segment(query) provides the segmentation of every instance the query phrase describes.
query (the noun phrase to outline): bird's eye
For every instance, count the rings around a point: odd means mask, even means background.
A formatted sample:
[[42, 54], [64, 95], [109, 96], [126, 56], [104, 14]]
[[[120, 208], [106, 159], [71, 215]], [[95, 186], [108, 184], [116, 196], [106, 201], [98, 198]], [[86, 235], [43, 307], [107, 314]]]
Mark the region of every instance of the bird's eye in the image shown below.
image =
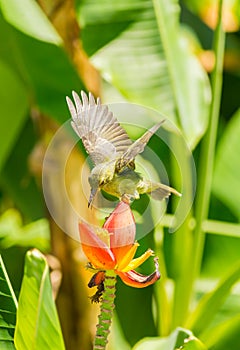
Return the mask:
[[99, 182], [99, 186], [103, 186], [104, 184], [104, 180], [103, 180]]

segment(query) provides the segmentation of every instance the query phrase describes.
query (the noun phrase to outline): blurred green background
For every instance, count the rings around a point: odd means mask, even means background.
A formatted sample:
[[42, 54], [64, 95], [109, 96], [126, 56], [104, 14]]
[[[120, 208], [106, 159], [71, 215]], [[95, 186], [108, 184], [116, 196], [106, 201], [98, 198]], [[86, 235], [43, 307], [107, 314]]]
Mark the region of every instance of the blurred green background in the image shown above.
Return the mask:
[[[64, 97], [82, 89], [102, 98], [103, 102], [132, 102], [155, 110], [164, 115], [178, 127], [194, 158], [197, 171], [197, 196], [195, 201], [194, 174], [189, 157], [177, 136], [168, 142], [178, 151], [179, 168], [168, 149], [160, 146], [154, 136], [149, 145], [162, 160], [168, 172], [170, 183], [183, 193], [185, 215], [193, 200], [193, 207], [175, 234], [168, 233], [169, 222], [178, 203], [172, 199], [161, 224], [141, 241], [140, 253], [150, 247], [159, 255], [162, 278], [156, 285], [142, 290], [132, 289], [118, 282], [115, 315], [109, 349], [129, 349], [145, 337], [167, 337], [176, 327], [187, 327], [210, 349], [240, 349], [240, 239], [240, 185], [239, 181], [240, 167], [240, 114], [239, 110], [240, 76], [240, 0], [224, 0], [222, 17], [224, 32], [216, 38], [216, 28], [218, 17], [218, 1], [211, 0], [197, 1], [126, 0], [122, 1], [98, 0], [20, 0], [0, 0], [0, 211], [0, 251], [15, 293], [18, 298], [23, 276], [24, 257], [29, 248], [37, 248], [47, 256], [64, 340], [67, 349], [92, 349], [91, 340], [94, 334], [98, 306], [89, 304], [87, 285], [90, 274], [84, 268], [86, 261], [79, 244], [67, 236], [56, 224], [49, 214], [43, 198], [41, 180], [44, 155], [51, 139], [60, 126], [70, 118]], [[75, 148], [70, 157], [66, 181], [70, 189], [70, 199], [81, 214], [97, 222], [97, 212], [88, 212], [86, 201], [83, 195], [79, 173], [86, 157], [81, 147]], [[50, 185], [49, 194], [57, 214], [63, 218], [67, 227], [71, 227], [71, 215], [61, 203], [62, 191], [58, 177]], [[49, 164], [49, 174], [57, 167], [62, 170], [64, 147], [69, 143], [67, 134], [58, 150], [54, 164]], [[212, 107], [216, 103], [216, 131], [211, 143], [208, 138], [213, 116]], [[161, 345], [142, 344], [149, 349], [172, 349], [170, 343], [162, 338]], [[133, 204], [133, 209], [140, 214], [148, 201], [147, 196]], [[220, 64], [219, 76], [216, 84], [220, 91], [217, 96], [213, 69], [218, 60]], [[157, 120], [149, 115], [147, 121], [142, 119], [143, 126], [150, 126]], [[154, 220], [158, 216], [157, 205], [146, 220]], [[222, 72], [220, 47], [226, 40]], [[142, 272], [149, 273], [153, 265], [145, 263]], [[129, 136], [135, 138], [141, 135], [128, 128]], [[211, 188], [204, 186], [208, 174]], [[133, 115], [132, 124], [142, 120]], [[202, 196], [206, 199], [205, 204], [197, 199]], [[203, 169], [205, 163], [210, 169]], [[14, 318], [9, 324], [15, 325]]]

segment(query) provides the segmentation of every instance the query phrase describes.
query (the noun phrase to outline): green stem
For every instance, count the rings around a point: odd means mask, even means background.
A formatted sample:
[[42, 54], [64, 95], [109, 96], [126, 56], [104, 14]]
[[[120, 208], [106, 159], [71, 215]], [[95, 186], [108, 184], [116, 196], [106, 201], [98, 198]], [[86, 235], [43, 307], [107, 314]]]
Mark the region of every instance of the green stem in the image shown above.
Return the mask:
[[164, 233], [163, 227], [159, 225], [156, 229], [155, 234], [155, 243], [156, 241], [155, 252], [159, 263], [161, 274], [161, 280], [154, 287], [154, 292], [157, 305], [157, 310], [159, 311], [157, 315], [157, 324], [158, 334], [161, 336], [166, 336], [170, 333], [171, 316], [171, 312], [170, 299], [167, 292], [167, 273], [163, 251], [163, 237]]
[[193, 288], [193, 284], [200, 272], [205, 240], [205, 233], [203, 232], [202, 225], [207, 218], [209, 208], [214, 161], [215, 148], [221, 99], [222, 85], [222, 77], [224, 54], [225, 38], [225, 34], [222, 28], [222, 8], [223, 0], [219, 0], [219, 7], [218, 22], [214, 38], [214, 49], [216, 61], [214, 70], [211, 77], [212, 89], [212, 102], [210, 112], [209, 128], [203, 140], [201, 151], [198, 178], [199, 180], [198, 185], [198, 189], [196, 201], [196, 212], [195, 216], [196, 220], [196, 225], [194, 235], [194, 241], [192, 259], [192, 273], [190, 277], [191, 289]]
[[113, 312], [115, 306], [114, 304], [116, 284], [116, 275], [114, 271], [110, 270], [105, 272], [104, 290], [101, 303], [100, 312], [99, 317], [98, 315], [99, 322], [97, 326], [96, 334], [94, 344], [93, 350], [102, 350], [106, 349], [106, 346], [108, 341], [107, 339], [110, 332], [110, 328], [112, 320]]
[[[172, 162], [173, 183], [177, 188], [181, 188], [181, 180], [182, 182], [182, 186], [183, 196], [181, 205], [178, 209], [178, 218], [184, 218], [184, 221], [175, 233], [173, 233], [172, 240], [173, 245], [172, 248], [172, 255], [174, 270], [174, 279], [175, 285], [173, 298], [172, 319], [171, 329], [173, 329], [179, 326], [183, 326], [187, 316], [189, 307], [189, 302], [191, 294], [191, 289], [188, 288], [188, 277], [191, 266], [192, 236], [190, 221], [192, 216], [192, 212], [186, 213], [186, 209], [191, 210], [193, 194], [192, 192], [193, 184], [193, 175], [189, 155], [184, 152], [185, 150], [181, 140], [174, 135], [172, 139], [172, 146], [174, 150], [174, 156]], [[181, 166], [181, 170], [179, 168], [174, 160], [175, 156]], [[177, 198], [172, 198], [174, 204], [176, 205]]]
[[[207, 234], [212, 234], [231, 237], [239, 237], [240, 239], [240, 227], [239, 223], [234, 223], [216, 220], [205, 220], [202, 224], [202, 229], [203, 231], [209, 233]], [[171, 227], [174, 217], [174, 216], [170, 214], [165, 214], [161, 221], [161, 225], [164, 227]], [[191, 228], [195, 228], [196, 224], [195, 218], [191, 218], [189, 224]]]

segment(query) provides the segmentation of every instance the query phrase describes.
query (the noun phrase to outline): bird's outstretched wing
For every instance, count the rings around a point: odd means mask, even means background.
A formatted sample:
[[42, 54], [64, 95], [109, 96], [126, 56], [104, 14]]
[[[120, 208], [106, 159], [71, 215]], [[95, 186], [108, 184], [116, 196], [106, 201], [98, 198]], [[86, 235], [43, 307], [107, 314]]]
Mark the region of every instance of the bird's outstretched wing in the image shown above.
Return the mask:
[[145, 147], [149, 140], [152, 136], [160, 127], [164, 122], [166, 120], [162, 120], [162, 121], [158, 123], [148, 130], [138, 139], [129, 147], [127, 149], [121, 156], [118, 160], [116, 164], [116, 168], [117, 172], [121, 171], [121, 169], [130, 164], [135, 162], [134, 161], [135, 157], [139, 154], [143, 152]]
[[115, 159], [125, 152], [132, 143], [124, 129], [120, 125], [116, 118], [113, 115], [106, 105], [102, 105], [98, 97], [96, 101], [91, 93], [89, 93], [89, 99], [84, 91], [81, 91], [81, 100], [78, 94], [73, 91], [72, 93], [74, 102], [68, 97], [66, 97], [67, 102], [72, 118], [72, 126], [77, 135], [82, 139], [83, 145], [95, 164], [95, 165]]

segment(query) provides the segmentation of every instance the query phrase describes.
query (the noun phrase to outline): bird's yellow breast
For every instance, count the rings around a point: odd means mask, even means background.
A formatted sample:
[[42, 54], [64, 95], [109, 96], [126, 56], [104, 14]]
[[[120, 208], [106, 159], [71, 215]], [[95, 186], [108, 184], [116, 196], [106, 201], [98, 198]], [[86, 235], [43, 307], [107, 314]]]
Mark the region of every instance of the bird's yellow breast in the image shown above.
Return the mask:
[[139, 195], [137, 190], [137, 186], [141, 178], [137, 173], [129, 169], [128, 170], [128, 171], [119, 174], [115, 173], [113, 178], [110, 182], [106, 183], [103, 187], [103, 190], [116, 197], [120, 198], [124, 195], [128, 195], [134, 198], [139, 198]]

